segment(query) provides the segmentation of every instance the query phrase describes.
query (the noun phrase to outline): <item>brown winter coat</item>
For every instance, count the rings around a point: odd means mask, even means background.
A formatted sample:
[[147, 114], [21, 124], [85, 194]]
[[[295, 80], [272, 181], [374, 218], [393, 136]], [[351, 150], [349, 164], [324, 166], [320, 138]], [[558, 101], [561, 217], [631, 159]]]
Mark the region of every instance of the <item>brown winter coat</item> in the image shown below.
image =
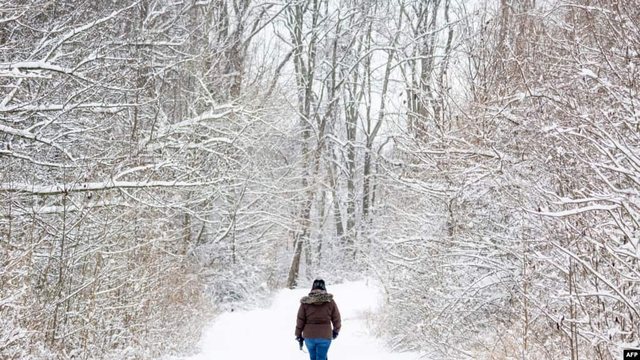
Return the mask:
[[333, 295], [322, 291], [314, 290], [307, 296], [303, 297], [300, 301], [301, 302], [297, 316], [297, 323], [295, 333], [296, 337], [301, 336], [304, 338], [315, 338], [332, 339], [332, 329], [339, 333], [341, 326], [341, 317], [337, 305], [333, 299]]

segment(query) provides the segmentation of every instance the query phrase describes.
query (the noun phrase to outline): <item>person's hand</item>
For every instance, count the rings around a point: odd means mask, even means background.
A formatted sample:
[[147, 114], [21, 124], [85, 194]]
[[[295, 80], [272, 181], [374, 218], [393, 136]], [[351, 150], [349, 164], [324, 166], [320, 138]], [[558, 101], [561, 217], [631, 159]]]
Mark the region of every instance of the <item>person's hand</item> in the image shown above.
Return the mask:
[[304, 339], [302, 336], [298, 336], [297, 335], [296, 340], [299, 344], [300, 349], [302, 349], [303, 345]]
[[338, 337], [338, 332], [336, 330], [332, 330], [332, 338], [335, 339]]

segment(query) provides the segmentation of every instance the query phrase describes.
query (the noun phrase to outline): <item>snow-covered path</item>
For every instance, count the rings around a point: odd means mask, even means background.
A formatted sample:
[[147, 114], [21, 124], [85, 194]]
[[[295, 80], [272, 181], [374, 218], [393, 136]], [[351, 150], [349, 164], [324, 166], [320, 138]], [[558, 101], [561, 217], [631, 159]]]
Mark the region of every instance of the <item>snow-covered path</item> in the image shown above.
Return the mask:
[[[283, 290], [277, 293], [270, 308], [250, 311], [239, 311], [221, 314], [205, 333], [201, 342], [201, 353], [183, 360], [252, 360], [257, 359], [280, 360], [308, 360], [309, 356], [298, 349], [294, 336], [295, 320], [300, 298], [308, 293], [308, 288], [299, 290]], [[416, 360], [420, 355], [413, 353], [391, 353], [380, 341], [369, 334], [366, 313], [375, 308], [379, 300], [378, 289], [363, 282], [352, 282], [338, 285], [327, 284], [327, 290], [334, 295], [342, 316], [342, 330], [339, 337], [332, 343], [329, 353], [329, 359], [362, 360]]]

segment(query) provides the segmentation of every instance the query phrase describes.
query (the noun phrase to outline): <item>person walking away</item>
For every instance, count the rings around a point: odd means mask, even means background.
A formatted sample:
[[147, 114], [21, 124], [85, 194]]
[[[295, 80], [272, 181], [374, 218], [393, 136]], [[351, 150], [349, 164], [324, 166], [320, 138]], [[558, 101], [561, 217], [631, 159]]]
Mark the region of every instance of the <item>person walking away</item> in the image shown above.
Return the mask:
[[313, 282], [311, 291], [308, 295], [301, 298], [297, 315], [297, 319], [295, 332], [296, 340], [300, 343], [301, 349], [303, 341], [306, 346], [310, 356], [310, 360], [327, 360], [327, 354], [332, 341], [338, 336], [341, 328], [341, 319], [338, 307], [331, 294], [327, 292], [324, 280], [317, 279]]

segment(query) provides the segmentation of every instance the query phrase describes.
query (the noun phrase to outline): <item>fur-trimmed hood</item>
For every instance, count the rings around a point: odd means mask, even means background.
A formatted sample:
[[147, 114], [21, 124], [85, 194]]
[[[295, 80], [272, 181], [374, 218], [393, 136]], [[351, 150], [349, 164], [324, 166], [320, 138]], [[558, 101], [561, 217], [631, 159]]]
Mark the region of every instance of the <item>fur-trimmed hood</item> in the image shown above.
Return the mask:
[[324, 291], [313, 291], [307, 296], [305, 296], [301, 298], [300, 302], [303, 304], [318, 304], [331, 302], [333, 299], [333, 295]]

